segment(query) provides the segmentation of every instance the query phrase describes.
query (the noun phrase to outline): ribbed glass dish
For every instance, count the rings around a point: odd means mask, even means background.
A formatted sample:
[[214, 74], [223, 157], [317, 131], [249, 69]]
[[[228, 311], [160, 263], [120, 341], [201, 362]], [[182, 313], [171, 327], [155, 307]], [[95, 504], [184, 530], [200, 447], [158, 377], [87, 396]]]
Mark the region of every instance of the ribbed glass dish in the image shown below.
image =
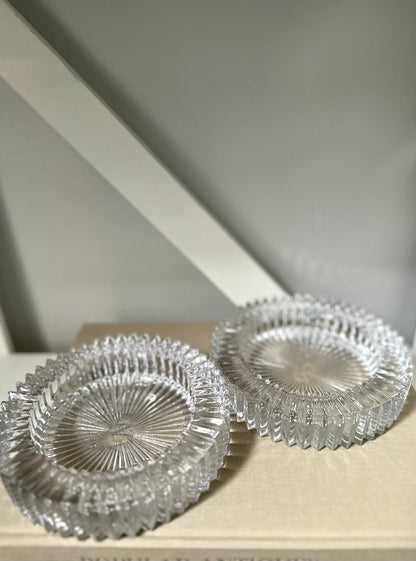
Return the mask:
[[228, 382], [232, 406], [239, 421], [246, 423], [249, 429], [255, 428], [261, 436], [268, 435], [275, 441], [283, 440], [288, 445], [298, 444], [302, 448], [312, 447], [319, 449], [325, 446], [334, 449], [341, 445], [348, 448], [352, 443], [359, 444], [382, 433], [397, 419], [407, 396], [412, 378], [412, 363], [402, 338], [379, 319], [361, 309], [308, 296], [296, 296], [258, 302], [239, 308], [216, 327], [211, 342], [211, 357], [221, 368]]
[[154, 528], [157, 523], [166, 522], [175, 514], [182, 513], [189, 504], [197, 501], [201, 493], [207, 490], [222, 464], [229, 444], [229, 401], [223, 378], [217, 367], [197, 350], [173, 340], [132, 335], [106, 339], [59, 356], [27, 375], [25, 383], [19, 383], [15, 392], [11, 392], [1, 414], [0, 468], [3, 482], [13, 500], [32, 521], [64, 536], [74, 535], [81, 539], [91, 536], [97, 539], [137, 534], [139, 530]]

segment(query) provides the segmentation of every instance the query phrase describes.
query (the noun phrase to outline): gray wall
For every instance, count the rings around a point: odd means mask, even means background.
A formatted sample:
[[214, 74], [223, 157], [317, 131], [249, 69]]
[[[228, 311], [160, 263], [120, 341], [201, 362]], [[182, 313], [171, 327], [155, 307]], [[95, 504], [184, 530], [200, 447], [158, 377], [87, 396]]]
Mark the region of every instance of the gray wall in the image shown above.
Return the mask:
[[[416, 317], [416, 71], [415, 0], [249, 0], [118, 0], [13, 0], [13, 4], [194, 193], [288, 289], [346, 299], [371, 308], [410, 338]], [[205, 280], [122, 201], [62, 141], [58, 141], [38, 122], [44, 136], [38, 147], [27, 141], [21, 149], [18, 163], [8, 171], [4, 180], [5, 206], [15, 239], [36, 206], [53, 216], [66, 207], [81, 208], [82, 234], [74, 237], [73, 220], [67, 219], [58, 238], [54, 235], [48, 245], [18, 243], [22, 268], [31, 268], [30, 289], [34, 294], [33, 316], [39, 323], [46, 346], [65, 345], [72, 337], [75, 323], [93, 319], [214, 318], [231, 307]], [[115, 214], [122, 223], [123, 241], [133, 234], [129, 250], [137, 243], [151, 273], [149, 283], [137, 263], [115, 253]], [[20, 136], [32, 136], [36, 116], [23, 120], [21, 106], [16, 117], [9, 117], [9, 133], [20, 125]], [[58, 242], [82, 264], [83, 276], [60, 274], [70, 270], [58, 249]], [[98, 260], [92, 257], [102, 236], [112, 249]], [[188, 283], [197, 291], [191, 313], [187, 304]], [[70, 327], [60, 320], [70, 302]], [[43, 173], [33, 176], [27, 161], [36, 163]], [[45, 237], [45, 226], [37, 223], [37, 235]], [[157, 298], [153, 280], [162, 278]], [[49, 274], [39, 272], [46, 261], [51, 269]], [[103, 271], [118, 271], [103, 282]], [[41, 166], [34, 151], [44, 149]], [[79, 292], [84, 295], [78, 309], [75, 304]], [[105, 204], [106, 221], [99, 219]], [[176, 266], [181, 273], [168, 274]], [[43, 203], [37, 198], [46, 190]], [[61, 146], [57, 164], [56, 146]]]

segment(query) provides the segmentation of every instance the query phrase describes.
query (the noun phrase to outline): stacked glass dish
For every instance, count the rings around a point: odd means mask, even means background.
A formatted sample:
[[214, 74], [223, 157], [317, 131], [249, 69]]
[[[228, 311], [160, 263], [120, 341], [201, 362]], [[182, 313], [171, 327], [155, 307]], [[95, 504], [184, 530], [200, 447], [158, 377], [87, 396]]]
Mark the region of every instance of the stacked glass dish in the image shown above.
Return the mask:
[[325, 446], [334, 449], [341, 445], [348, 448], [352, 443], [359, 444], [384, 432], [398, 417], [408, 393], [412, 378], [412, 362], [402, 338], [379, 319], [361, 309], [308, 296], [296, 296], [258, 302], [239, 308], [221, 322], [214, 331], [211, 344], [211, 356], [222, 369], [230, 390], [232, 407], [239, 421], [245, 422], [249, 429], [255, 428], [261, 436], [268, 435], [275, 441], [283, 440], [288, 445], [297, 444], [303, 448], [312, 447], [319, 449]]
[[137, 534], [140, 529], [152, 529], [157, 523], [165, 522], [194, 502], [216, 477], [228, 448], [229, 436], [229, 404], [222, 376], [214, 364], [198, 351], [176, 341], [132, 335], [128, 337], [109, 338], [59, 356], [26, 378], [3, 406], [1, 421], [1, 471], [3, 483], [13, 500], [32, 521], [64, 536], [103, 538]]

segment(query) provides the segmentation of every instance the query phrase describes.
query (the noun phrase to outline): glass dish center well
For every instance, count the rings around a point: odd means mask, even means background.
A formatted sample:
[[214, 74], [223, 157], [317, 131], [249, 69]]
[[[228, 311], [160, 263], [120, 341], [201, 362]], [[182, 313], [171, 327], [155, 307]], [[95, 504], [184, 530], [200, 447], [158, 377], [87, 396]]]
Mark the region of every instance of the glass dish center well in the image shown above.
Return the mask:
[[364, 354], [361, 345], [357, 345], [336, 333], [332, 334], [312, 327], [297, 327], [278, 329], [261, 333], [252, 333], [240, 340], [240, 351], [247, 368], [267, 384], [274, 385], [287, 392], [304, 396], [317, 397], [335, 394], [352, 388], [364, 382], [376, 373], [377, 363], [375, 355], [368, 345]]
[[[154, 460], [177, 443], [191, 420], [192, 412], [189, 398], [181, 387], [173, 382], [162, 381], [158, 375], [148, 375], [143, 379], [134, 373], [128, 372], [100, 378], [84, 385], [66, 397], [48, 417], [41, 416], [42, 420], [32, 426], [33, 440], [40, 443], [41, 452], [53, 461], [66, 467], [78, 470], [97, 471], [103, 472], [124, 469]], [[35, 406], [39, 416], [40, 401]], [[42, 438], [38, 432], [41, 426]]]

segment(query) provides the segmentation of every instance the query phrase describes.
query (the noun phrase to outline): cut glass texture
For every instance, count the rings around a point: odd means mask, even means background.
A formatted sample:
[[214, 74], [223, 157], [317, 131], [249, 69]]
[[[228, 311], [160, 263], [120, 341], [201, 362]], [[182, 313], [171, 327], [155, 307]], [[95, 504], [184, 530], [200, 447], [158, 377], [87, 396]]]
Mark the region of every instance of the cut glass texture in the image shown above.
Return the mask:
[[254, 303], [238, 309], [220, 323], [215, 329], [211, 344], [211, 356], [221, 368], [229, 385], [232, 407], [238, 420], [257, 430], [261, 436], [268, 435], [275, 441], [283, 441], [289, 445], [297, 444], [303, 448], [312, 447], [319, 449], [325, 446], [334, 449], [341, 445], [348, 448], [352, 443], [359, 444], [382, 433], [397, 419], [408, 393], [412, 378], [412, 362], [402, 338], [379, 319], [361, 309], [308, 296], [297, 296]]
[[1, 473], [3, 482], [12, 499], [33, 522], [64, 536], [74, 535], [81, 539], [91, 536], [97, 539], [137, 534], [141, 530], [154, 528], [156, 524], [168, 521], [173, 515], [182, 513], [189, 504], [197, 501], [201, 493], [207, 490], [222, 464], [229, 443], [229, 403], [223, 378], [218, 368], [200, 352], [175, 340], [133, 336], [105, 339], [61, 355], [26, 377], [3, 405], [1, 416]]

